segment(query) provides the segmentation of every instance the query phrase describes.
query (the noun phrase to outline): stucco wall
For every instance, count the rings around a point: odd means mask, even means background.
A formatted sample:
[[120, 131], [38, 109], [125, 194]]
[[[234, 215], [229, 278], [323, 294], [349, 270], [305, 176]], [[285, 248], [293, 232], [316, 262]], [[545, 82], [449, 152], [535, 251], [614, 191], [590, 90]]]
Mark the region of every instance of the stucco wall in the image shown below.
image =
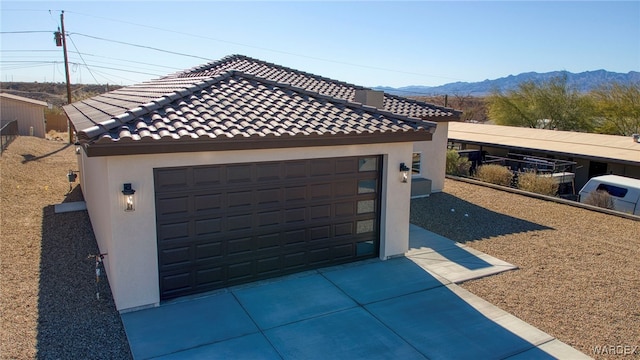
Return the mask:
[[415, 142], [413, 152], [421, 152], [421, 164], [422, 174], [417, 176], [432, 180], [432, 185], [431, 192], [441, 192], [444, 188], [446, 165], [446, 153], [448, 137], [448, 122], [439, 122], [433, 136], [431, 141]]
[[[412, 143], [386, 144], [301, 148], [269, 150], [186, 153], [151, 155], [119, 156], [96, 158], [84, 158], [83, 190], [100, 249], [108, 252], [105, 263], [117, 309], [122, 310], [157, 304], [159, 299], [156, 227], [153, 169], [164, 167], [286, 160], [331, 157], [373, 155], [383, 154], [384, 158], [382, 190], [382, 197], [380, 258], [385, 259], [391, 256], [402, 254], [408, 249], [410, 182], [403, 184], [398, 170], [400, 162], [411, 163]], [[136, 192], [136, 211], [125, 212], [121, 192], [123, 183], [131, 183]]]

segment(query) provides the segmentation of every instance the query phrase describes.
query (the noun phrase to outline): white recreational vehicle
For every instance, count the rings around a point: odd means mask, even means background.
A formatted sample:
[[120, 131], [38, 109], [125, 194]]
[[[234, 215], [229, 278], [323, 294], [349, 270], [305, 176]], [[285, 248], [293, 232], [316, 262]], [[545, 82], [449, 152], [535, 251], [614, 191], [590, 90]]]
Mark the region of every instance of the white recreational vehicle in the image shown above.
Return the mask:
[[579, 192], [580, 202], [585, 203], [589, 195], [595, 191], [604, 191], [611, 195], [614, 209], [615, 210], [636, 215], [640, 215], [640, 179], [631, 178], [615, 175], [604, 175], [591, 178]]

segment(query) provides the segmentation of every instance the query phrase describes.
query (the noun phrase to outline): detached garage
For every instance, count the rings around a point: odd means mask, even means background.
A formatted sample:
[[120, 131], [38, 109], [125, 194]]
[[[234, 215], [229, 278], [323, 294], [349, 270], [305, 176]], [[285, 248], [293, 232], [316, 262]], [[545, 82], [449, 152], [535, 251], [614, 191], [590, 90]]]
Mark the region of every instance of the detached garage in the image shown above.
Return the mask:
[[[143, 84], [130, 86], [64, 107], [75, 129], [80, 144], [79, 161], [81, 185], [100, 251], [105, 254], [104, 264], [118, 310], [124, 310], [159, 304], [163, 300], [205, 292], [237, 284], [374, 257], [384, 259], [402, 254], [408, 249], [410, 181], [410, 168], [414, 141], [430, 141], [437, 124], [324, 93], [329, 89], [344, 89], [351, 85], [242, 57], [256, 66], [268, 66], [291, 77], [276, 81], [262, 76], [256, 67], [252, 73], [234, 70], [229, 58]], [[291, 86], [295, 76], [315, 81], [323, 93], [312, 87]]]

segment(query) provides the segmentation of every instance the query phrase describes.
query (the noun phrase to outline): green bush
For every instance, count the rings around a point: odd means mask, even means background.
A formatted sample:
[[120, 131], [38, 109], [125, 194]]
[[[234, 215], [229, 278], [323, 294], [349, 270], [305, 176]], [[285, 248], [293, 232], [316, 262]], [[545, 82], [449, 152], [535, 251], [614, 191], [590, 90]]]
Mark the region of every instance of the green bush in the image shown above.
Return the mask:
[[446, 174], [458, 176], [469, 176], [469, 170], [471, 166], [471, 162], [465, 158], [460, 156], [456, 150], [447, 150], [446, 159]]
[[585, 199], [584, 203], [595, 206], [599, 207], [613, 210], [614, 208], [613, 200], [611, 196], [608, 192], [601, 190], [592, 191]]
[[518, 188], [522, 190], [540, 194], [545, 195], [552, 196], [556, 195], [558, 189], [558, 185], [555, 180], [551, 177], [545, 176], [538, 176], [535, 171], [529, 171], [525, 172], [520, 172], [518, 175]]
[[512, 172], [506, 167], [500, 165], [492, 164], [485, 165], [479, 166], [476, 172], [476, 178], [482, 181], [503, 186], [510, 186], [513, 176]]

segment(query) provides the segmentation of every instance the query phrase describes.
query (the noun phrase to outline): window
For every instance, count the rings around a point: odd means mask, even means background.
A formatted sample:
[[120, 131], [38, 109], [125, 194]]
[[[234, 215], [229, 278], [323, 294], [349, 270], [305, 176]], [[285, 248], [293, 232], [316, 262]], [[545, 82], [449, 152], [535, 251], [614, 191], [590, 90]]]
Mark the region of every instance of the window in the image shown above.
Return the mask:
[[358, 168], [360, 172], [376, 171], [377, 169], [377, 157], [369, 157], [367, 158], [363, 158], [359, 159], [359, 168]]
[[603, 191], [605, 191], [611, 195], [611, 196], [623, 198], [627, 193], [628, 189], [619, 187], [617, 186], [606, 184], [600, 184], [597, 188], [596, 190]]
[[413, 176], [414, 175], [420, 175], [421, 173], [421, 153], [417, 152], [412, 154], [412, 163], [411, 168]]

